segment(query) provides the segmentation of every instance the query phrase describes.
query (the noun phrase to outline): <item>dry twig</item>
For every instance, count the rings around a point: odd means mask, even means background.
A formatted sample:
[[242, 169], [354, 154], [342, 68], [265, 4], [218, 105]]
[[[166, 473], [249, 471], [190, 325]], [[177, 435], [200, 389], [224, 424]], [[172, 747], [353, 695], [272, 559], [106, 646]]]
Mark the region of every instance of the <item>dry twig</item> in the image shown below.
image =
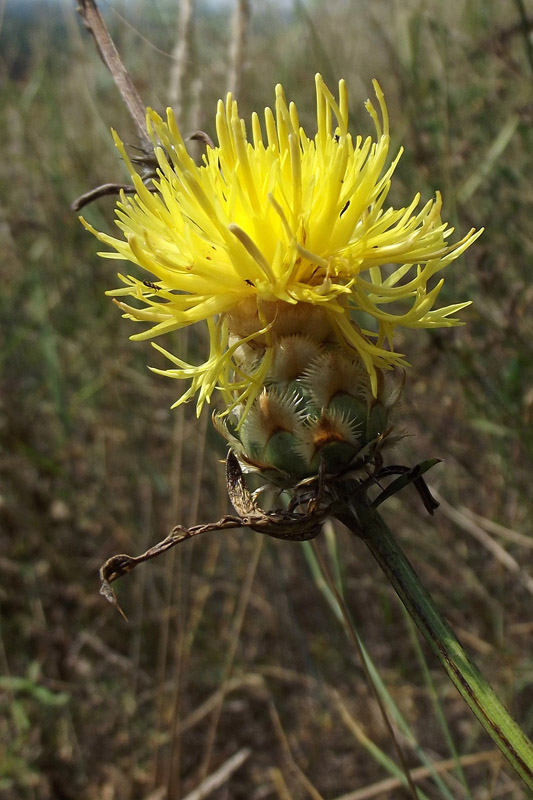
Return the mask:
[[201, 783], [198, 787], [187, 795], [183, 800], [202, 800], [217, 789], [224, 785], [235, 771], [240, 768], [245, 761], [249, 758], [251, 751], [247, 748], [243, 748], [223, 763], [221, 767], [207, 777]]
[[244, 65], [247, 36], [249, 27], [250, 15], [250, 5], [249, 0], [236, 0], [235, 8], [232, 23], [232, 30], [229, 53], [228, 84], [228, 92], [232, 92], [233, 96], [238, 96], [240, 90]]
[[102, 59], [110, 72], [134, 123], [139, 137], [142, 143], [149, 142], [146, 126], [145, 115], [145, 107], [121, 59], [94, 0], [79, 0], [78, 11], [85, 25], [92, 35]]

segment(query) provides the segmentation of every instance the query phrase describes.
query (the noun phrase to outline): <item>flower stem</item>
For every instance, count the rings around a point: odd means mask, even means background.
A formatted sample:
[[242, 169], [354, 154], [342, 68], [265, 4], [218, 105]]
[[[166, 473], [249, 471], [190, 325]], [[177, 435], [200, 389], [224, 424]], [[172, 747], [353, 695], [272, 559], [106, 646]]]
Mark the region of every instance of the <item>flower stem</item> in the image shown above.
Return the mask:
[[533, 791], [533, 745], [502, 704], [489, 684], [470, 660], [448, 624], [423, 586], [393, 535], [379, 514], [365, 499], [357, 498], [351, 504], [351, 509], [338, 518], [364, 541], [383, 570], [411, 616], [461, 695], [476, 717], [529, 789]]

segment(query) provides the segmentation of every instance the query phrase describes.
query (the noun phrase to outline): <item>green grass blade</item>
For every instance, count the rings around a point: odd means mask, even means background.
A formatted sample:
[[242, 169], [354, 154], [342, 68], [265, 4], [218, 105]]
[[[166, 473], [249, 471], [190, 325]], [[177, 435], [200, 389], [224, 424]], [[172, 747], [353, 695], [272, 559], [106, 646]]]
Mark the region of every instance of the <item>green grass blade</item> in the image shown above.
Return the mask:
[[429, 596], [394, 537], [378, 513], [363, 501], [354, 503], [351, 529], [358, 532], [384, 571], [410, 614], [466, 703], [527, 787], [533, 791], [533, 745], [501, 703], [493, 690], [474, 664], [469, 659], [453, 632]]

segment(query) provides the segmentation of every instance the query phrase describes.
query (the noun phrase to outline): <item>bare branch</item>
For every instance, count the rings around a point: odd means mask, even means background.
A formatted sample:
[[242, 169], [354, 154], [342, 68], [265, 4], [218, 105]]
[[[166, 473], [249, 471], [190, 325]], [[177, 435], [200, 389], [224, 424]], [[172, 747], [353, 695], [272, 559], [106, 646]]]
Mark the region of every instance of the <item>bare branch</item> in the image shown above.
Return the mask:
[[192, 141], [196, 141], [204, 143], [206, 147], [213, 148], [215, 146], [212, 140], [206, 132], [202, 131], [196, 131], [187, 138]]
[[185, 78], [189, 67], [191, 47], [193, 24], [194, 0], [181, 0], [179, 7], [178, 36], [172, 52], [172, 66], [170, 72], [168, 93], [169, 103], [174, 110], [179, 124], [183, 124], [184, 94]]
[[123, 191], [127, 194], [135, 193], [135, 186], [128, 184], [124, 184], [106, 183], [86, 192], [73, 201], [70, 208], [74, 211], [78, 211], [93, 201], [105, 196], [112, 195], [116, 195]]
[[228, 82], [228, 91], [237, 97], [240, 90], [249, 24], [250, 16], [250, 5], [249, 0], [236, 0], [236, 4], [232, 22], [232, 32], [230, 44], [229, 59]]
[[102, 59], [110, 72], [134, 123], [141, 142], [149, 143], [146, 126], [145, 115], [146, 109], [121, 59], [94, 0], [79, 0], [78, 11], [85, 25], [92, 35]]

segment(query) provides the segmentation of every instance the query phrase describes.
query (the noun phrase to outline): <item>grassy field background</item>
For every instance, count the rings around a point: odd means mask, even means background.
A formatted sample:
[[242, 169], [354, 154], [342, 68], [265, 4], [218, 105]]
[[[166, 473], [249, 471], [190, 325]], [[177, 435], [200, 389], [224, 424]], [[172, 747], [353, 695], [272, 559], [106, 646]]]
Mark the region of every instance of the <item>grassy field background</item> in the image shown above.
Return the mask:
[[[182, 387], [150, 373], [145, 365], [163, 366], [148, 343], [130, 343], [131, 328], [103, 292], [117, 285], [114, 265], [95, 256], [99, 247], [70, 210], [72, 199], [99, 183], [127, 179], [108, 132], [112, 125], [128, 143], [135, 135], [115, 89], [71, 3], [0, 3], [0, 606], [0, 795], [31, 800], [168, 800], [185, 797], [219, 769], [220, 786], [203, 795], [223, 800], [404, 798], [393, 746], [355, 652], [316, 572], [312, 550], [242, 531], [208, 535], [140, 568], [116, 586], [127, 623], [99, 596], [98, 568], [112, 553], [140, 553], [175, 525], [215, 520], [228, 510], [223, 473], [224, 444], [211, 428], [209, 412], [197, 420], [192, 406], [169, 411]], [[264, 3], [253, 3], [238, 98], [243, 116], [272, 103], [274, 84], [281, 81], [312, 131], [315, 73], [320, 70], [331, 87], [343, 76], [350, 86], [352, 130], [371, 132], [363, 105], [375, 76], [383, 87], [392, 118], [393, 148], [405, 147], [390, 200], [402, 206], [419, 190], [426, 201], [439, 188], [458, 238], [473, 225], [487, 230], [466, 256], [447, 270], [444, 301], [474, 300], [461, 329], [406, 334], [398, 345], [412, 361], [400, 423], [409, 431], [394, 460], [409, 465], [430, 457], [444, 458], [429, 480], [444, 502], [431, 519], [410, 489], [388, 502], [385, 514], [419, 573], [470, 652], [529, 735], [533, 732], [532, 496], [533, 454], [533, 228], [533, 5], [525, 0], [397, 0]], [[408, 624], [392, 591], [361, 544], [342, 530], [328, 530], [318, 544], [343, 590], [353, 621], [388, 691], [389, 713], [400, 711], [408, 727], [394, 722], [409, 765], [442, 764], [438, 779], [428, 770], [419, 775], [420, 798], [525, 798], [524, 792]], [[144, 102], [162, 111], [176, 91], [175, 59], [180, 8], [176, 2], [124, 0], [101, 8]], [[213, 131], [215, 101], [227, 91], [233, 6], [198, 6], [192, 14], [181, 97], [183, 131]], [[87, 208], [86, 216], [96, 227], [112, 231], [113, 199], [108, 197]], [[193, 356], [204, 341], [202, 331], [190, 330], [168, 345]]]

